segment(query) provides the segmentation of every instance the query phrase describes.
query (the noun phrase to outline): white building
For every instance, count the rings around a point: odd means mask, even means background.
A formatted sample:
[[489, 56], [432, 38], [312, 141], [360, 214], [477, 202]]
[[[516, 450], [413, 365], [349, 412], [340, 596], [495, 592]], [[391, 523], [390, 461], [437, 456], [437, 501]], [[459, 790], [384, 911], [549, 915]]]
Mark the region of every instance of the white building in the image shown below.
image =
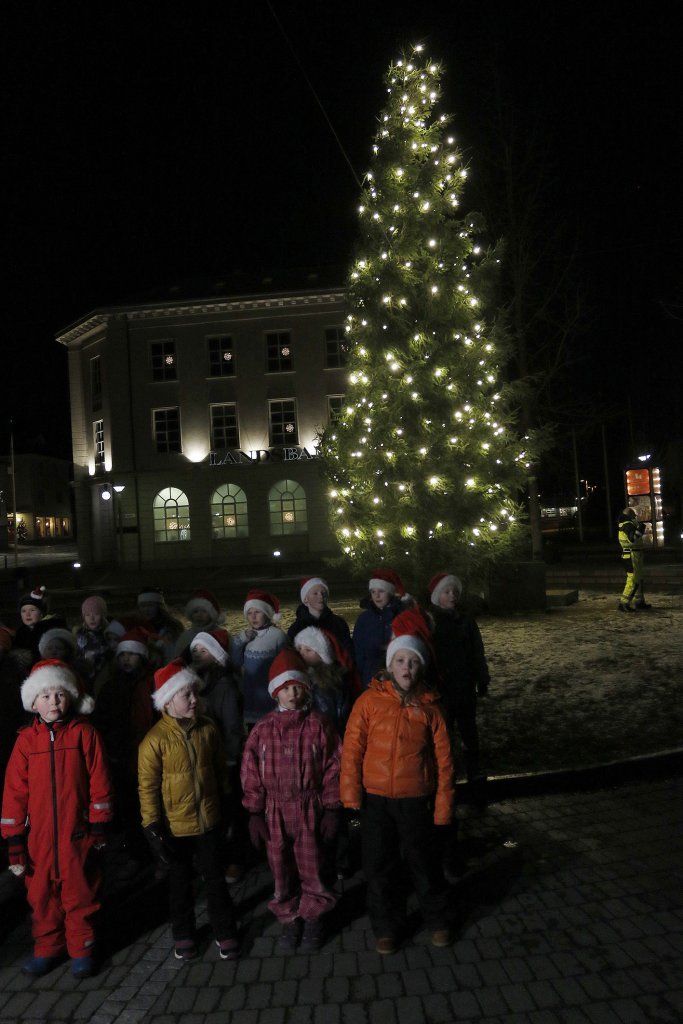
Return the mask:
[[305, 290], [275, 290], [271, 280], [237, 294], [96, 309], [57, 334], [57, 340], [68, 348], [77, 529], [80, 559], [91, 562], [152, 566], [172, 560], [192, 564], [268, 562], [277, 549], [284, 563], [333, 552], [336, 544], [328, 524], [326, 488], [316, 456], [316, 435], [339, 411], [345, 386], [344, 291], [340, 288], [321, 288], [314, 277]]

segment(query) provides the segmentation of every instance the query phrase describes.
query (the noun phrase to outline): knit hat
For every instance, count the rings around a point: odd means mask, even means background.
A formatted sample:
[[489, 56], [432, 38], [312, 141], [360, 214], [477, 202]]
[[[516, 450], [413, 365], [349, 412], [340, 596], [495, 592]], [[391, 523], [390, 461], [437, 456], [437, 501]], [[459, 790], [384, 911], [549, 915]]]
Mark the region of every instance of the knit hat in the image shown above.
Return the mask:
[[52, 640], [60, 640], [67, 644], [74, 653], [76, 650], [76, 640], [74, 636], [68, 629], [62, 628], [53, 628], [45, 631], [40, 638], [38, 646], [40, 654], [44, 657], [47, 656], [46, 651], [49, 644]]
[[188, 686], [194, 684], [199, 688], [203, 688], [203, 682], [192, 669], [188, 667], [181, 658], [177, 658], [156, 671], [154, 675], [155, 691], [152, 698], [154, 706], [160, 713], [179, 691]]
[[438, 573], [432, 577], [428, 584], [428, 588], [431, 595], [431, 603], [438, 607], [439, 605], [439, 598], [442, 592], [449, 586], [453, 586], [458, 599], [462, 593], [462, 584], [459, 578], [455, 575], [444, 573]]
[[118, 620], [111, 620], [106, 626], [104, 631], [105, 635], [109, 633], [122, 639], [126, 632], [126, 629], [123, 623]]
[[43, 693], [61, 689], [69, 693], [73, 700], [74, 711], [79, 714], [90, 714], [94, 707], [94, 699], [85, 693], [81, 681], [74, 671], [62, 661], [57, 659], [48, 659], [37, 662], [29, 675], [22, 685], [21, 692], [22, 703], [25, 710], [32, 711], [35, 699]]
[[372, 571], [372, 575], [368, 584], [368, 590], [376, 589], [388, 592], [391, 596], [395, 595], [402, 599], [406, 594], [405, 588], [401, 579], [397, 573], [389, 568], [379, 568]]
[[43, 584], [39, 586], [32, 588], [31, 592], [20, 599], [19, 604], [19, 609], [27, 605], [31, 605], [37, 607], [44, 615], [47, 609], [46, 592], [46, 588]]
[[147, 660], [149, 660], [150, 654], [148, 643], [149, 633], [140, 627], [136, 627], [123, 634], [116, 648], [116, 655], [126, 652], [137, 654]]
[[193, 592], [185, 607], [184, 614], [189, 619], [194, 611], [201, 608], [210, 615], [212, 625], [218, 624], [222, 619], [220, 606], [215, 596], [207, 590], [200, 589]]
[[269, 682], [268, 691], [272, 698], [276, 699], [278, 691], [288, 684], [296, 682], [310, 687], [310, 681], [305, 664], [298, 653], [290, 648], [284, 648], [277, 655], [271, 664], [269, 670]]
[[88, 613], [98, 613], [105, 619], [107, 618], [108, 612], [106, 601], [100, 595], [91, 595], [84, 600], [81, 607], [81, 611], [83, 618]]
[[269, 620], [275, 621], [279, 621], [281, 617], [280, 610], [280, 603], [277, 597], [263, 590], [254, 589], [249, 591], [246, 597], [243, 612], [246, 620], [247, 612], [253, 608], [263, 611]]
[[309, 626], [297, 633], [293, 641], [297, 651], [303, 646], [309, 647], [318, 653], [323, 663], [327, 665], [331, 665], [335, 659], [333, 647], [330, 639], [330, 635], [327, 631], [315, 626]]
[[422, 664], [426, 665], [432, 648], [430, 626], [421, 609], [415, 606], [399, 613], [392, 622], [392, 632], [393, 638], [387, 647], [385, 664], [388, 669], [394, 656], [398, 650], [407, 649], [418, 655]]
[[230, 640], [228, 632], [223, 629], [216, 629], [209, 632], [200, 632], [191, 640], [190, 647], [192, 652], [197, 646], [201, 646], [208, 650], [217, 662], [221, 665], [226, 665], [229, 659], [228, 651]]
[[304, 578], [300, 584], [300, 597], [301, 603], [306, 604], [306, 598], [311, 589], [317, 586], [323, 587], [326, 593], [326, 596], [329, 596], [329, 587], [325, 580], [319, 577], [312, 577]]
[[155, 603], [165, 607], [165, 600], [163, 592], [159, 588], [147, 587], [137, 595], [137, 605], [148, 603]]

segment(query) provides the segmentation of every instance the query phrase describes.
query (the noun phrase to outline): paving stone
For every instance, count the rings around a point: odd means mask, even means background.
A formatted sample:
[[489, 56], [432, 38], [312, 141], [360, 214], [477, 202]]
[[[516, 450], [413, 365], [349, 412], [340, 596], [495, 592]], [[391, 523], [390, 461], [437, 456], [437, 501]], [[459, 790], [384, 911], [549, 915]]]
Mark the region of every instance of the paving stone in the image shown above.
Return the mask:
[[424, 1019], [422, 1002], [417, 996], [403, 996], [395, 1000], [395, 1008], [398, 1024], [420, 1024]]
[[323, 979], [310, 977], [301, 980], [299, 984], [298, 993], [298, 1002], [304, 1004], [312, 1004], [317, 1005], [321, 1003], [323, 998]]
[[473, 991], [481, 1007], [483, 1016], [493, 1016], [499, 1014], [506, 1014], [508, 1010], [508, 1006], [503, 998], [497, 988], [481, 988]]
[[367, 1008], [369, 1021], [373, 1024], [397, 1024], [397, 1016], [395, 1007], [393, 1001], [389, 1000], [371, 1002]]
[[293, 979], [287, 979], [271, 986], [271, 1005], [278, 1007], [282, 1006], [285, 1007], [293, 1005], [296, 1001], [296, 995], [298, 987], [298, 981]]
[[559, 1006], [561, 1002], [560, 997], [557, 991], [547, 979], [536, 979], [526, 983], [526, 989], [534, 1003], [539, 1009], [547, 1009], [553, 1007]]
[[466, 991], [458, 991], [450, 994], [449, 999], [456, 1021], [462, 1018], [467, 1019], [478, 1019], [481, 1015], [481, 1010], [480, 1005], [473, 993]]
[[[341, 1008], [341, 1019], [344, 1024], [375, 1024], [374, 1018], [370, 1018], [366, 1007], [360, 1004], [347, 1004]], [[290, 1024], [289, 1018], [286, 1024]]]
[[338, 1024], [341, 1020], [341, 1007], [337, 1004], [331, 1004], [327, 1003], [315, 1007], [313, 1013], [313, 1020], [314, 1024]]
[[326, 1003], [337, 1004], [348, 1002], [351, 987], [350, 980], [347, 976], [336, 977], [326, 978], [324, 984], [324, 997]]
[[244, 1007], [246, 1002], [247, 988], [244, 984], [235, 984], [235, 985], [221, 992], [219, 1003], [219, 1007], [220, 1011], [235, 1011]]

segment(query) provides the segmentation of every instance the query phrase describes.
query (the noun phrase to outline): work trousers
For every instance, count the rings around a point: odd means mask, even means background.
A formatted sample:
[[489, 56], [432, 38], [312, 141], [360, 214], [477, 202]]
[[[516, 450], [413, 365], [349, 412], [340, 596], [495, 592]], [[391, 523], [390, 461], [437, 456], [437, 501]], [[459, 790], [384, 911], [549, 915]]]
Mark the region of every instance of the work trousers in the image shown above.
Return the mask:
[[443, 874], [440, 850], [433, 823], [433, 799], [429, 797], [403, 798], [392, 799], [367, 793], [362, 816], [363, 869], [367, 882], [367, 910], [374, 933], [377, 937], [397, 935], [405, 925], [406, 913], [402, 869], [404, 864], [408, 866], [420, 908], [428, 928], [435, 930], [447, 925], [449, 890]]
[[195, 923], [193, 877], [193, 863], [195, 859], [205, 886], [208, 916], [215, 938], [219, 941], [233, 936], [235, 932], [235, 917], [233, 903], [224, 877], [224, 861], [220, 833], [217, 828], [196, 836], [174, 837], [170, 843], [172, 854], [168, 873], [170, 914], [174, 941], [193, 939], [195, 935]]
[[639, 551], [634, 551], [629, 555], [622, 556], [622, 563], [626, 573], [626, 579], [625, 586], [620, 601], [623, 604], [628, 604], [637, 597], [639, 602], [644, 602], [643, 581], [643, 553]]

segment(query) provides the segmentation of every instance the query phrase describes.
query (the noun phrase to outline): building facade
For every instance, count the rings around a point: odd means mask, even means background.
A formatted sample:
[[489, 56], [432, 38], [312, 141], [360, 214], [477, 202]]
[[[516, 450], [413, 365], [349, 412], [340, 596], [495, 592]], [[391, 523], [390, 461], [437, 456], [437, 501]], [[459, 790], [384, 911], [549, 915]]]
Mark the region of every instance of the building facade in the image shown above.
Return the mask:
[[18, 542], [45, 543], [71, 542], [73, 538], [73, 520], [71, 504], [71, 466], [67, 460], [39, 454], [16, 453], [13, 459], [9, 456], [0, 456], [0, 552], [15, 544], [15, 510]]
[[326, 489], [316, 454], [318, 432], [339, 414], [345, 387], [344, 290], [313, 287], [309, 289], [151, 303], [95, 310], [58, 334], [56, 339], [68, 348], [77, 530], [80, 561], [150, 566], [178, 559], [189, 564], [291, 562], [334, 552], [336, 546], [328, 522]]

